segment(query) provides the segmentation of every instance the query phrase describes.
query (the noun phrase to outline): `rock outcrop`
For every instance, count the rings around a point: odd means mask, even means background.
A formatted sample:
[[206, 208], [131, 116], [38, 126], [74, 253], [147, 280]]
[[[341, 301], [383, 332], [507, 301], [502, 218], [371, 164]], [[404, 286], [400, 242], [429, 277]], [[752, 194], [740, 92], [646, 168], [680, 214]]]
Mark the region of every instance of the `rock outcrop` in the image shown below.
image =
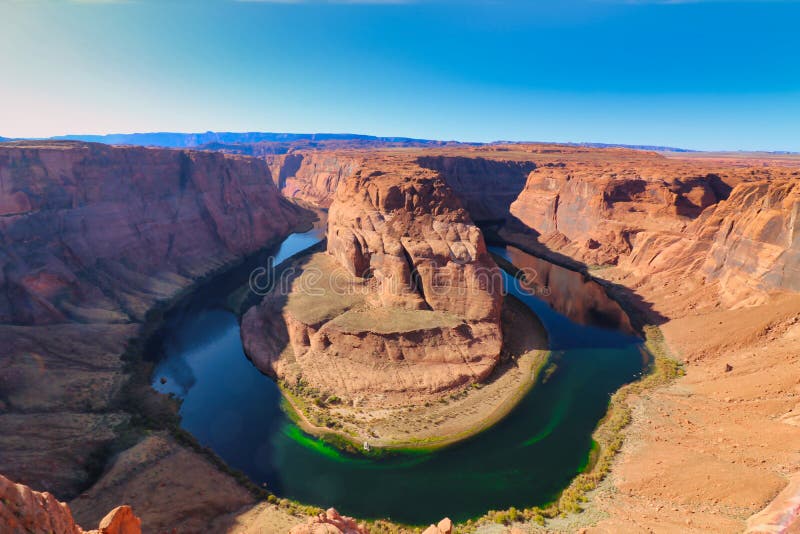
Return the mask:
[[524, 190], [510, 207], [511, 213], [528, 227], [539, 234], [541, 242], [585, 263], [602, 265], [615, 264], [631, 252], [636, 235], [647, 230], [681, 233], [692, 219], [727, 196], [731, 186], [715, 174], [700, 174], [698, 169], [679, 169], [658, 157], [647, 158], [640, 156], [638, 160], [597, 162], [591, 161], [552, 162], [542, 165], [530, 174]]
[[719, 303], [727, 307], [760, 303], [773, 291], [797, 291], [800, 286], [800, 243], [797, 236], [797, 217], [800, 195], [796, 180], [779, 178], [768, 181], [764, 180], [741, 183], [735, 186], [727, 199], [712, 206], [700, 217], [688, 224], [681, 234], [653, 229], [639, 233], [633, 242], [631, 253], [619, 266], [640, 279], [656, 275], [662, 278], [690, 277], [704, 285], [716, 285]]
[[[488, 254], [483, 238], [454, 194], [436, 173], [411, 164], [384, 171], [361, 169], [338, 189], [329, 214], [327, 257], [314, 257], [304, 267], [304, 275], [297, 279], [287, 300], [274, 295], [246, 314], [242, 324], [245, 349], [259, 368], [288, 382], [306, 381], [310, 386], [346, 399], [360, 398], [364, 402], [414, 402], [415, 395], [436, 395], [485, 378], [495, 367], [503, 341], [500, 327], [501, 281], [497, 267]], [[274, 340], [275, 332], [287, 332], [284, 339]], [[286, 326], [274, 324], [279, 316]], [[287, 343], [292, 354], [281, 351]], [[311, 279], [310, 272], [322, 274]]]
[[757, 534], [788, 533], [795, 532], [800, 526], [800, 473], [795, 473], [790, 477], [787, 485], [767, 507], [747, 519], [747, 527], [746, 534]]
[[474, 221], [491, 221], [508, 218], [509, 214], [509, 207], [524, 189], [529, 173], [536, 168], [536, 162], [524, 159], [505, 159], [485, 157], [492, 154], [470, 156], [446, 155], [420, 156], [417, 161], [423, 167], [437, 171], [459, 198]]
[[381, 306], [448, 312], [471, 321], [497, 322], [500, 304], [500, 285], [486, 275], [497, 275], [497, 269], [489, 256], [480, 231], [473, 225], [469, 215], [443, 180], [435, 174], [410, 167], [399, 172], [365, 171], [351, 179], [337, 193], [337, 200], [330, 208], [328, 235], [328, 253], [356, 277], [374, 276]]
[[778, 290], [800, 291], [800, 171], [793, 180], [777, 180], [741, 184], [734, 188], [729, 198], [715, 209], [706, 227], [717, 227], [703, 270], [709, 279], [719, 279], [725, 295], [732, 299], [746, 299], [748, 293]]
[[281, 199], [262, 160], [211, 153], [139, 148], [120, 148], [67, 142], [42, 144], [16, 143], [0, 147], [0, 270], [0, 322], [26, 325], [77, 322], [115, 323], [141, 319], [154, 301], [167, 298], [194, 279], [267, 244], [277, 236], [285, 235], [297, 218], [297, 211]]
[[742, 299], [749, 300], [772, 290], [795, 290], [799, 287], [797, 222], [798, 198], [797, 181], [800, 171], [794, 168], [734, 166], [709, 162], [674, 161], [655, 155], [644, 155], [633, 159], [623, 158], [603, 162], [581, 161], [551, 162], [540, 166], [530, 174], [524, 190], [511, 206], [511, 213], [526, 226], [521, 233], [532, 230], [537, 242], [547, 250], [560, 253], [587, 265], [617, 265], [641, 278], [658, 272], [665, 276], [693, 276], [709, 282], [720, 281], [720, 299], [728, 306]]
[[438, 524], [434, 525], [430, 525], [422, 534], [451, 534], [453, 530], [453, 525], [452, 521], [448, 518], [443, 518]]
[[0, 531], [7, 534], [142, 534], [141, 522], [129, 506], [119, 506], [107, 514], [101, 521], [97, 529], [86, 531], [76, 524], [69, 508], [65, 503], [58, 501], [51, 493], [35, 491], [24, 485], [14, 483], [0, 474]]
[[524, 188], [528, 174], [536, 167], [535, 163], [525, 158], [503, 159], [503, 154], [462, 155], [459, 151], [453, 154], [423, 151], [418, 153], [387, 150], [347, 150], [329, 151], [309, 150], [294, 151], [287, 154], [265, 156], [276, 184], [287, 197], [299, 199], [321, 207], [329, 207], [334, 200], [336, 191], [345, 180], [363, 168], [389, 168], [399, 165], [415, 165], [435, 171], [445, 180], [475, 221], [497, 220], [508, 217], [508, 208]]
[[107, 452], [119, 434], [128, 430], [131, 418], [124, 406], [129, 395], [144, 403], [157, 395], [147, 387], [131, 391], [123, 354], [153, 307], [173, 297], [203, 277], [283, 238], [301, 218], [303, 212], [281, 197], [263, 160], [211, 153], [129, 147], [125, 148], [74, 142], [17, 142], [0, 145], [0, 331], [2, 364], [0, 368], [0, 471], [23, 483], [51, 491], [61, 499], [77, 496], [104, 465]]
[[347, 151], [343, 152], [311, 151], [313, 152], [293, 152], [288, 154], [265, 157], [269, 166], [276, 184], [286, 197], [299, 199], [324, 208], [329, 207], [340, 184], [364, 165], [364, 155]]
[[341, 516], [334, 508], [330, 508], [317, 516], [309, 518], [306, 524], [297, 525], [290, 530], [288, 534], [369, 534], [369, 531], [365, 524], [359, 523], [354, 519], [346, 516]]

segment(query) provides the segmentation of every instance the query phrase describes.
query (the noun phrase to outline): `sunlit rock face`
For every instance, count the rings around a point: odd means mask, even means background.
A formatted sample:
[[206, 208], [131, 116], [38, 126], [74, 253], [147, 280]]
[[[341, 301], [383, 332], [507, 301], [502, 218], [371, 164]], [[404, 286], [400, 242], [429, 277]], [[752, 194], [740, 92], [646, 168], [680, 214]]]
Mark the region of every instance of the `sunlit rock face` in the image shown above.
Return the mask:
[[[310, 260], [286, 300], [266, 299], [259, 309], [248, 312], [243, 323], [246, 350], [260, 368], [290, 382], [302, 379], [322, 390], [367, 402], [413, 402], [416, 396], [434, 396], [485, 378], [497, 363], [502, 343], [500, 324], [501, 282], [499, 271], [489, 255], [482, 236], [455, 195], [436, 172], [409, 163], [379, 170], [361, 169], [339, 187], [329, 213], [327, 252]], [[337, 288], [325, 282], [309, 287], [308, 273], [316, 270], [337, 281]], [[275, 342], [273, 335], [277, 315], [282, 316], [284, 337]], [[342, 283], [349, 289], [332, 299]], [[288, 343], [291, 354], [277, 352]], [[323, 291], [317, 300], [312, 296], [315, 290]]]
[[101, 521], [97, 529], [86, 531], [76, 524], [67, 503], [59, 502], [51, 493], [35, 491], [24, 485], [14, 483], [0, 474], [0, 530], [7, 534], [48, 534], [52, 533], [65, 534], [142, 534], [141, 521], [129, 506], [119, 506], [108, 513]]
[[703, 270], [709, 278], [719, 279], [725, 293], [732, 300], [746, 297], [754, 288], [760, 293], [776, 289], [800, 291], [800, 181], [795, 179], [741, 184], [735, 188], [728, 199], [717, 207], [708, 223], [717, 225], [718, 229], [713, 235], [710, 251], [703, 265]]
[[542, 165], [530, 174], [524, 190], [511, 206], [510, 212], [526, 225], [540, 234], [542, 242], [588, 264], [615, 264], [631, 252], [636, 234], [650, 230], [681, 232], [688, 222], [699, 216], [706, 209], [725, 197], [731, 188], [717, 176], [702, 173], [702, 169], [680, 168], [663, 163], [660, 159], [641, 157], [634, 161], [575, 161]]
[[266, 157], [269, 166], [275, 183], [286, 197], [298, 199], [322, 207], [329, 207], [333, 201], [336, 190], [345, 180], [364, 165], [365, 156], [359, 153], [345, 152], [300, 152]]
[[[281, 197], [263, 160], [205, 152], [110, 146], [77, 142], [26, 141], [0, 144], [0, 332], [2, 361], [0, 377], [0, 472], [18, 481], [49, 491], [63, 499], [79, 494], [95, 474], [93, 464], [102, 459], [131, 417], [120, 400], [130, 377], [129, 366], [122, 358], [152, 308], [178, 295], [199, 280], [284, 237], [299, 221], [303, 212]], [[153, 392], [137, 392], [138, 400]]]
[[611, 153], [605, 160], [572, 158], [540, 165], [529, 176], [524, 189], [509, 210], [548, 250], [558, 252], [587, 265], [616, 265], [642, 278], [658, 273], [670, 276], [691, 276], [705, 282], [719, 282], [721, 303], [729, 305], [744, 301], [756, 302], [772, 290], [795, 290], [799, 287], [797, 222], [799, 170], [795, 167], [721, 163], [714, 161], [677, 161], [646, 153], [632, 156], [623, 152], [615, 159]]

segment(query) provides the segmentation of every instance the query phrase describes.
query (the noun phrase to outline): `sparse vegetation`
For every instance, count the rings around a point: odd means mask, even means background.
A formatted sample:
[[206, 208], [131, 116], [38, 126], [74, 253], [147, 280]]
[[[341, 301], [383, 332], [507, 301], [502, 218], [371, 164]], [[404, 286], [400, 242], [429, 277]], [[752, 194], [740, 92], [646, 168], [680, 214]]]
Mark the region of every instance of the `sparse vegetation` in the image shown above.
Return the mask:
[[[640, 380], [623, 387], [611, 398], [607, 414], [594, 433], [596, 444], [586, 471], [577, 476], [554, 503], [547, 506], [489, 512], [479, 519], [467, 521], [457, 527], [459, 532], [471, 532], [486, 522], [508, 525], [525, 520], [543, 526], [549, 518], [582, 511], [587, 501], [587, 494], [596, 488], [609, 473], [615, 455], [623, 444], [623, 429], [631, 422], [631, 412], [627, 402], [629, 396], [668, 382], [684, 374], [681, 364], [668, 355], [660, 330], [656, 326], [645, 327], [647, 351], [654, 357], [649, 372]], [[321, 513], [319, 508], [276, 497], [266, 489], [256, 485], [244, 474], [229, 467], [211, 450], [199, 444], [194, 437], [179, 427], [178, 402], [175, 398], [153, 394], [149, 384], [153, 364], [143, 360], [144, 340], [154, 333], [168, 307], [166, 302], [150, 311], [141, 336], [131, 342], [124, 355], [131, 377], [119, 396], [120, 407], [134, 415], [126, 431], [129, 441], [133, 442], [152, 430], [167, 430], [176, 441], [205, 456], [220, 470], [230, 475], [257, 497], [300, 517]], [[327, 411], [343, 404], [343, 400], [336, 395], [310, 388], [301, 376], [293, 384], [284, 383], [280, 386], [291, 403], [286, 403], [288, 417], [302, 425], [302, 419], [295, 409], [312, 414], [310, 418], [317, 426], [331, 430], [320, 435], [321, 440], [341, 450], [379, 456], [390, 451], [377, 448], [365, 452], [353, 435], [346, 432], [346, 423], [356, 420], [351, 414], [339, 420]], [[369, 522], [372, 533], [391, 534], [420, 530], [387, 521]], [[461, 400], [483, 388], [485, 384], [472, 384], [439, 400], [444, 404]], [[412, 449], [430, 449], [436, 444], [428, 440], [414, 440]], [[539, 367], [543, 381], [555, 371], [555, 364]], [[439, 425], [441, 418], [425, 418], [426, 424]], [[429, 400], [424, 407], [434, 406]]]
[[473, 532], [476, 526], [486, 523], [495, 523], [508, 524], [519, 520], [532, 521], [537, 524], [544, 525], [547, 519], [573, 513], [580, 513], [588, 501], [587, 494], [596, 489], [609, 473], [616, 453], [621, 449], [624, 439], [624, 430], [631, 421], [632, 417], [628, 400], [631, 395], [643, 393], [650, 389], [669, 383], [684, 374], [683, 366], [679, 361], [670, 356], [659, 327], [649, 325], [643, 328], [645, 335], [645, 348], [652, 358], [651, 365], [643, 378], [620, 388], [611, 398], [606, 415], [593, 434], [594, 444], [586, 470], [575, 478], [554, 503], [544, 507], [534, 507], [520, 511], [513, 508], [505, 511], [491, 511], [474, 522], [468, 522], [461, 526], [460, 532]]

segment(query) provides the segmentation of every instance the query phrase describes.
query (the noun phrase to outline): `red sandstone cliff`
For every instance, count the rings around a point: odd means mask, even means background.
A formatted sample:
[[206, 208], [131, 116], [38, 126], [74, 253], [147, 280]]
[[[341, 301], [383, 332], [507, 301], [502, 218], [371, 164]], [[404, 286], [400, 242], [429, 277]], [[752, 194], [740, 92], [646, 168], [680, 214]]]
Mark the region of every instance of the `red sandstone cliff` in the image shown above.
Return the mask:
[[503, 219], [508, 217], [510, 205], [518, 196], [524, 188], [528, 174], [537, 167], [535, 161], [481, 157], [477, 156], [433, 155], [419, 157], [417, 161], [423, 167], [437, 171], [457, 195], [473, 220], [478, 221]]
[[[243, 321], [243, 335], [246, 351], [260, 368], [291, 383], [303, 379], [313, 386], [348, 399], [373, 393], [393, 396], [394, 401], [410, 402], [409, 394], [432, 395], [485, 378], [496, 364], [502, 343], [500, 325], [501, 283], [497, 268], [489, 256], [481, 234], [452, 191], [437, 174], [410, 163], [381, 170], [362, 169], [340, 186], [329, 213], [328, 259], [318, 257], [305, 266], [306, 272], [319, 268], [325, 279], [349, 283], [348, 290], [333, 298], [335, 287], [308, 286], [301, 276], [287, 302], [278, 296], [268, 297], [261, 306], [248, 312]], [[291, 356], [282, 351], [287, 342], [291, 348]], [[286, 336], [275, 340], [276, 332], [286, 332]], [[365, 401], [380, 401], [379, 397], [370, 396]], [[285, 326], [274, 323], [281, 316]]]
[[329, 207], [334, 197], [335, 191], [342, 182], [363, 166], [364, 162], [364, 156], [357, 153], [347, 152], [339, 153], [335, 152], [319, 151], [321, 152], [295, 152], [288, 154], [266, 157], [269, 166], [276, 184], [285, 196], [302, 200], [321, 207]]
[[554, 248], [568, 251], [570, 255], [590, 264], [613, 264], [631, 251], [633, 239], [637, 233], [648, 230], [667, 231], [680, 234], [691, 220], [726, 196], [731, 186], [717, 175], [701, 174], [699, 169], [676, 169], [655, 156], [632, 161], [616, 161], [598, 162], [588, 161], [554, 162], [541, 166], [530, 174], [524, 189], [511, 206], [510, 212], [527, 226], [540, 234], [542, 241]]
[[[79, 493], [103, 465], [110, 444], [129, 428], [131, 418], [124, 401], [130, 376], [122, 359], [128, 340], [136, 335], [147, 311], [207, 274], [285, 236], [300, 217], [299, 210], [282, 199], [263, 160], [210, 153], [64, 142], [21, 142], [0, 145], [0, 357], [0, 472], [66, 499]], [[145, 403], [153, 391], [136, 391], [136, 398]]]
[[166, 298], [198, 276], [261, 247], [275, 237], [286, 234], [297, 217], [295, 210], [282, 200], [270, 179], [268, 169], [261, 160], [208, 153], [70, 143], [17, 144], [0, 147], [0, 266], [0, 323], [39, 324], [73, 321], [84, 322], [121, 322], [141, 318], [155, 300]]
[[743, 297], [754, 283], [756, 291], [768, 291], [774, 289], [800, 291], [800, 171], [794, 179], [742, 184], [734, 188], [729, 198], [715, 209], [711, 218], [720, 225], [711, 244], [709, 254], [702, 268], [708, 278], [720, 280], [726, 294], [734, 298]]
[[[16, 473], [39, 486], [70, 495], [85, 485], [92, 457], [115, 439], [115, 426], [126, 424], [130, 416], [113, 402], [126, 377], [119, 359], [126, 338], [137, 333], [136, 317], [161, 295], [171, 294], [197, 275], [242, 252], [237, 228], [265, 237], [249, 225], [261, 220], [246, 196], [236, 192], [251, 187], [235, 161], [254, 166], [257, 175], [268, 176], [261, 163], [209, 154], [201, 156], [165, 151], [57, 144], [35, 149], [35, 143], [13, 149], [0, 164], [0, 235], [3, 239], [0, 312], [15, 322], [36, 321], [37, 325], [0, 325], [5, 350], [0, 382], [0, 472]], [[551, 249], [590, 264], [618, 263], [619, 269], [636, 276], [622, 281], [639, 292], [639, 283], [684, 285], [691, 276], [720, 287], [734, 306], [773, 289], [797, 290], [798, 242], [798, 171], [754, 166], [736, 168], [709, 162], [675, 164], [655, 156], [608, 151], [538, 148], [529, 153], [537, 167], [511, 210]], [[791, 367], [772, 368], [771, 351], [740, 353], [731, 373], [720, 370], [731, 355], [723, 340], [724, 358], [697, 375], [692, 410], [700, 405], [709, 419], [696, 428], [713, 428], [724, 436], [745, 427], [738, 419], [722, 432], [718, 406], [756, 420], [774, 408], [745, 412], [752, 402], [772, 403], [793, 386]], [[388, 304], [389, 314], [370, 316], [391, 318], [395, 309], [431, 306], [420, 291], [382, 291], [378, 281], [392, 277], [424, 283], [420, 271], [401, 267], [400, 256], [389, 252], [404, 239], [375, 240], [371, 234], [377, 214], [386, 219], [389, 188], [378, 186], [375, 195], [365, 195], [363, 217], [336, 223], [346, 237], [332, 250], [351, 268], [367, 265], [372, 278], [363, 279], [372, 313]], [[134, 185], [110, 199], [102, 193], [115, 185], [111, 173], [84, 189], [108, 163], [123, 184], [135, 184], [141, 156], [150, 170], [173, 185], [162, 190], [152, 183], [141, 190]], [[763, 358], [757, 396], [775, 383], [784, 389], [731, 406], [729, 400], [744, 391], [740, 370]], [[202, 160], [212, 178], [204, 185], [193, 184], [171, 156]], [[677, 462], [672, 470], [657, 472], [653, 495], [663, 499], [665, 479], [676, 493], [674, 478], [684, 476], [685, 464]], [[160, 489], [179, 473], [195, 469], [163, 470], [160, 462], [147, 485], [171, 497], [171, 488]], [[325, 203], [346, 178], [336, 172], [328, 177], [315, 175]], [[117, 251], [99, 229], [108, 214], [121, 213], [119, 220], [110, 217], [109, 230], [127, 229]], [[708, 485], [702, 466], [707, 454], [692, 456], [684, 442], [674, 443], [676, 456], [697, 461], [700, 485]], [[706, 407], [697, 391], [722, 376], [730, 379]], [[96, 170], [69, 171], [84, 168], [63, 151], [84, 150]], [[106, 253], [84, 260], [72, 250], [82, 251], [105, 239]], [[714, 316], [698, 336], [730, 334]], [[179, 513], [201, 523], [221, 511], [193, 509]], [[730, 474], [734, 489], [748, 479], [727, 460], [721, 470]], [[158, 244], [154, 258], [126, 254], [129, 248], [147, 256], [149, 239]], [[125, 209], [151, 199], [159, 203], [160, 210]], [[721, 450], [707, 434], [695, 440], [717, 453]], [[455, 173], [461, 164], [440, 163], [440, 176]], [[98, 491], [119, 492], [124, 484], [115, 479]], [[317, 337], [323, 350], [338, 343], [338, 339]], [[293, 334], [317, 335], [301, 321]], [[637, 475], [655, 472], [651, 463], [631, 471]], [[170, 268], [152, 277], [154, 267], [162, 259]], [[174, 244], [163, 243], [163, 232], [174, 228]], [[81, 229], [88, 228], [93, 242], [81, 245]], [[760, 437], [742, 450], [757, 451], [764, 441]], [[118, 255], [132, 264], [106, 267]], [[632, 509], [635, 525], [647, 516], [639, 509]], [[170, 250], [182, 250], [187, 265], [179, 262]], [[637, 487], [617, 493], [651, 495]], [[351, 339], [359, 343], [371, 334], [359, 331]], [[149, 275], [147, 281], [132, 275], [140, 267]], [[641, 292], [660, 306], [660, 294]], [[192, 194], [178, 194], [182, 183], [189, 184]], [[439, 211], [433, 208], [430, 227], [435, 229]], [[790, 438], [772, 444], [781, 452]], [[175, 249], [183, 239], [197, 245]], [[796, 346], [785, 349], [795, 363]], [[663, 442], [672, 432], [657, 432], [658, 439]], [[685, 315], [688, 309], [684, 301], [677, 315]], [[118, 221], [136, 220], [131, 229]], [[194, 224], [181, 224], [187, 212]], [[491, 201], [492, 214], [503, 203]], [[264, 191], [272, 203], [274, 187]], [[763, 336], [778, 336], [765, 326]], [[388, 352], [375, 344], [375, 355]], [[475, 244], [461, 237], [465, 249]], [[341, 345], [347, 355], [355, 345]], [[705, 348], [689, 354], [698, 359]], [[172, 454], [158, 461], [173, 463]], [[710, 471], [716, 484], [720, 473]], [[138, 459], [130, 470], [138, 472]], [[26, 183], [39, 184], [27, 191]]]
[[473, 219], [477, 221], [500, 219], [508, 216], [508, 208], [523, 189], [528, 175], [537, 165], [528, 159], [503, 159], [501, 154], [486, 153], [487, 158], [470, 154], [464, 155], [422, 151], [418, 152], [383, 150], [368, 151], [351, 150], [329, 151], [296, 151], [288, 154], [265, 157], [277, 185], [287, 197], [297, 198], [322, 207], [329, 207], [334, 199], [336, 190], [347, 178], [363, 168], [390, 168], [398, 164], [414, 164], [437, 172], [459, 198]]
[[543, 165], [530, 174], [524, 190], [511, 207], [511, 213], [537, 235], [537, 241], [550, 249], [590, 265], [616, 264], [640, 277], [661, 273], [670, 276], [694, 276], [709, 282], [719, 281], [723, 300], [728, 303], [776, 289], [796, 290], [798, 286], [797, 183], [800, 171], [790, 168], [716, 166], [707, 162], [699, 163], [674, 162], [657, 156], [641, 157], [637, 159], [605, 162], [573, 161]]
[[434, 173], [410, 167], [384, 173], [384, 171], [363, 171], [340, 188], [329, 215], [328, 250], [348, 271], [357, 276], [375, 276], [382, 305], [449, 312], [473, 321], [498, 321], [500, 302], [500, 285], [482, 286], [483, 276], [497, 271], [488, 254], [482, 236], [450, 188]]

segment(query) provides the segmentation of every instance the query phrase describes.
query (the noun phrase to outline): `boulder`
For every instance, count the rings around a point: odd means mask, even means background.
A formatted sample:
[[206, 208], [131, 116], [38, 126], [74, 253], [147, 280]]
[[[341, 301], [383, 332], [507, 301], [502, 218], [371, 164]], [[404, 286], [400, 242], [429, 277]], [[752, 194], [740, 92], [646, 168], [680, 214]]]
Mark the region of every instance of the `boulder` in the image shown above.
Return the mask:
[[365, 525], [357, 523], [355, 519], [346, 516], [342, 516], [333, 508], [329, 508], [327, 511], [309, 519], [307, 523], [295, 526], [291, 529], [289, 534], [369, 534], [369, 531]]
[[141, 522], [129, 506], [120, 506], [111, 511], [101, 522], [96, 530], [84, 531], [74, 520], [67, 504], [60, 502], [50, 493], [35, 491], [24, 485], [14, 483], [0, 474], [0, 531], [6, 534], [141, 534]]

